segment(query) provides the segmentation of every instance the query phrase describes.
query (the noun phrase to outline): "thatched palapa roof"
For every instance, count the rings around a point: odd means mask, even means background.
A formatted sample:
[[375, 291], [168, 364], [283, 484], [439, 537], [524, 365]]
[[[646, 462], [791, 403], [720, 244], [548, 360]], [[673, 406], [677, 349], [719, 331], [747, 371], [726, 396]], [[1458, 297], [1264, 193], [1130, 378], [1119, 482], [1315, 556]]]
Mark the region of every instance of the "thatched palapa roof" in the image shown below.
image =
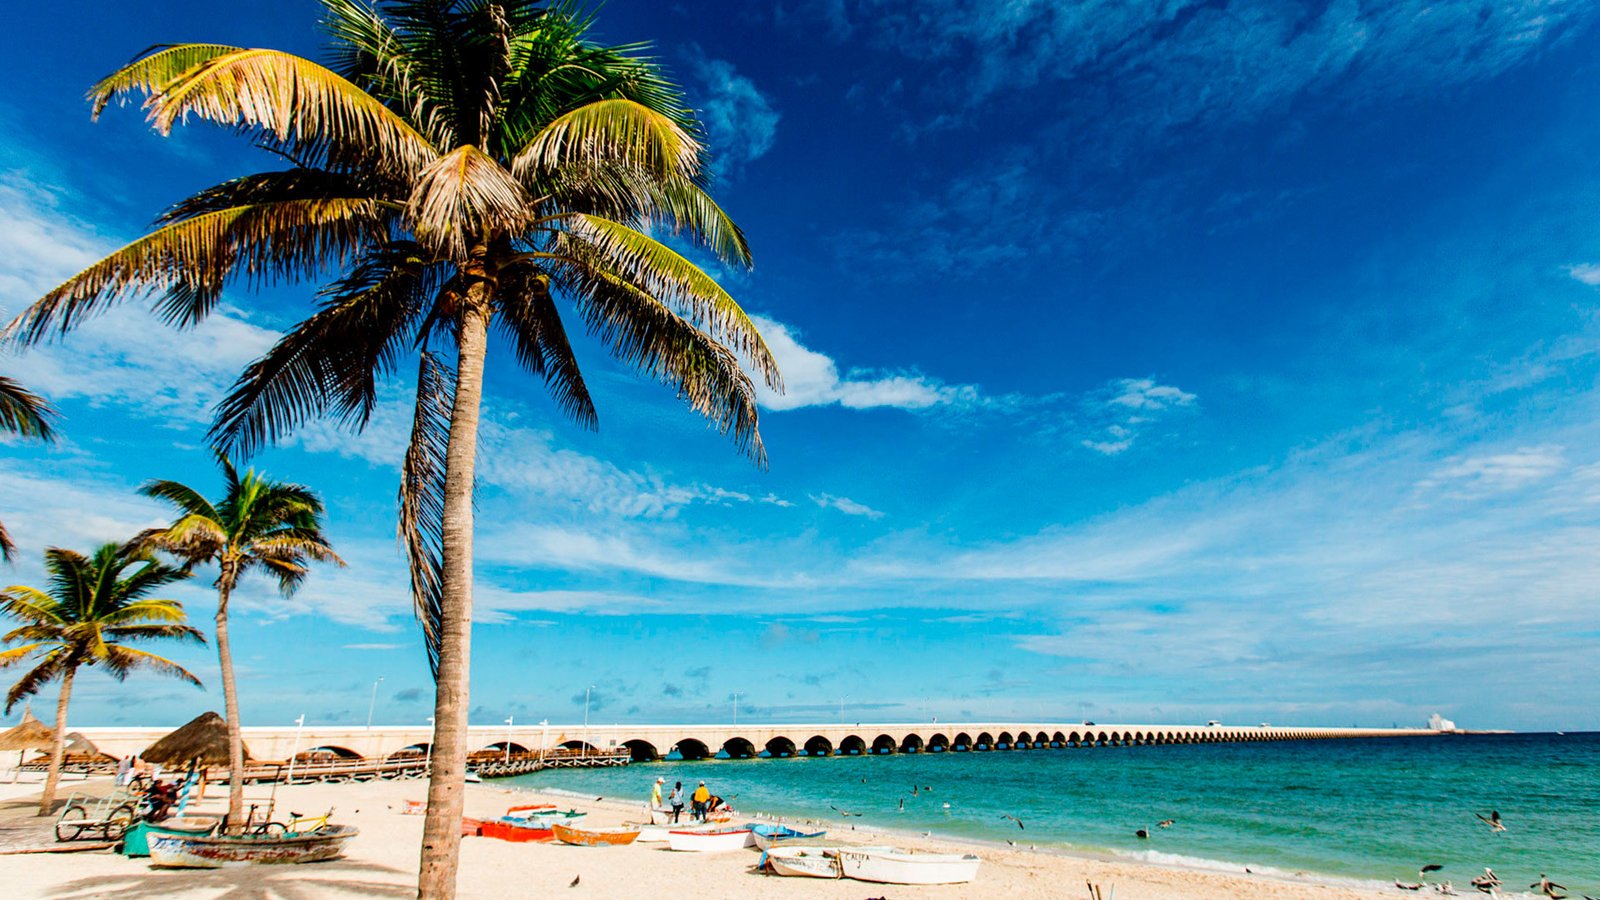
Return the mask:
[[71, 757], [86, 756], [100, 760], [115, 760], [115, 757], [101, 750], [81, 732], [71, 732], [65, 736], [64, 757]]
[[0, 751], [48, 750], [53, 746], [54, 730], [45, 725], [31, 713], [31, 708], [25, 707], [24, 715], [18, 725], [0, 734]]
[[[226, 721], [217, 713], [208, 711], [148, 747], [140, 756], [149, 762], [171, 767], [187, 766], [193, 763], [203, 766], [227, 764], [229, 760]], [[245, 758], [249, 759], [251, 755], [247, 747], [243, 750]]]

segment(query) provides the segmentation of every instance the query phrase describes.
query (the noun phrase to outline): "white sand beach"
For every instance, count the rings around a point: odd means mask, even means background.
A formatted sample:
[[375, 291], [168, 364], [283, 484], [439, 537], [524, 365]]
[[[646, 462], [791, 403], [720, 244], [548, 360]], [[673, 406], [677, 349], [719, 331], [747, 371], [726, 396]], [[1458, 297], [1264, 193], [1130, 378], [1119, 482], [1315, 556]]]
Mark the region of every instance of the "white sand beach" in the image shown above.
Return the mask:
[[[977, 851], [985, 859], [977, 882], [966, 885], [914, 887], [767, 876], [753, 872], [756, 850], [717, 854], [673, 853], [657, 843], [613, 848], [583, 848], [552, 844], [515, 844], [487, 838], [463, 838], [458, 897], [505, 898], [542, 896], [660, 898], [949, 898], [985, 896], [1084, 897], [1091, 882], [1125, 900], [1204, 900], [1208, 898], [1365, 898], [1395, 895], [1309, 881], [1290, 881], [987, 847]], [[362, 829], [344, 860], [300, 866], [253, 866], [210, 871], [153, 869], [146, 860], [124, 858], [106, 852], [0, 855], [0, 893], [9, 898], [236, 898], [413, 897], [423, 817], [401, 813], [407, 801], [424, 799], [425, 783], [413, 781], [283, 787], [278, 792], [278, 809], [319, 814], [332, 806], [336, 820]], [[541, 795], [484, 785], [468, 785], [467, 815], [491, 819], [511, 805], [539, 798], [589, 811], [591, 825], [619, 824], [640, 809], [639, 805], [610, 801], [574, 803], [571, 797]], [[897, 835], [893, 843], [918, 849], [973, 851], [973, 847]], [[847, 830], [829, 832], [848, 843], [883, 843], [883, 835]], [[250, 789], [251, 803], [266, 800], [267, 786]], [[5, 813], [16, 817], [15, 798]], [[221, 809], [213, 796], [205, 805]]]

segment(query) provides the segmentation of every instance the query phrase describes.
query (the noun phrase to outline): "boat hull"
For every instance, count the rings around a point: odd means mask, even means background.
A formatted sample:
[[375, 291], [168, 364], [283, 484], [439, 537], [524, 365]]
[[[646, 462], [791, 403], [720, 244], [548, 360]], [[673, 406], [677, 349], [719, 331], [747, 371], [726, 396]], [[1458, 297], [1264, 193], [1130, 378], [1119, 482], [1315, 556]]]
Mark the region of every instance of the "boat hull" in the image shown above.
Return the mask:
[[836, 853], [824, 852], [821, 848], [807, 847], [781, 847], [768, 850], [765, 855], [766, 864], [779, 875], [791, 877], [807, 877], [837, 879], [842, 877], [842, 871]]
[[726, 852], [754, 846], [753, 835], [749, 828], [712, 831], [670, 831], [668, 837], [669, 849], [682, 852]]
[[577, 846], [624, 846], [632, 843], [640, 837], [641, 829], [583, 830], [556, 823], [551, 827], [555, 838], [562, 843]]
[[180, 868], [218, 868], [226, 866], [261, 864], [297, 864], [331, 860], [343, 855], [345, 844], [360, 832], [354, 826], [332, 826], [318, 831], [280, 836], [244, 836], [149, 834], [151, 865]]
[[978, 856], [955, 854], [915, 854], [896, 852], [841, 850], [838, 855], [843, 876], [857, 880], [878, 883], [921, 885], [966, 883], [975, 880], [981, 860]]
[[758, 825], [752, 829], [754, 846], [761, 850], [765, 850], [799, 841], [819, 839], [826, 837], [826, 831], [804, 832], [784, 826]]

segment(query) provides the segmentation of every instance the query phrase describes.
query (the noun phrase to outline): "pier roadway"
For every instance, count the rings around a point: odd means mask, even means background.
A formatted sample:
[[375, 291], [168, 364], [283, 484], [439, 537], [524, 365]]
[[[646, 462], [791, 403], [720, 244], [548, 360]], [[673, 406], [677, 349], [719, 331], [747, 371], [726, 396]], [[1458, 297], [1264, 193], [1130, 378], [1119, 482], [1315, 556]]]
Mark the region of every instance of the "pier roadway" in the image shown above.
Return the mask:
[[[634, 760], [725, 758], [739, 759], [933, 752], [1035, 751], [1048, 749], [1230, 742], [1426, 736], [1440, 734], [1426, 729], [1345, 728], [1214, 725], [1203, 726], [1114, 724], [958, 723], [928, 722], [891, 724], [555, 725], [474, 726], [470, 730], [470, 752], [510, 750], [514, 753], [550, 749], [615, 751], [626, 748]], [[242, 735], [253, 760], [283, 760], [313, 751], [320, 757], [379, 759], [409, 757], [428, 752], [431, 730], [426, 726], [343, 727], [309, 725], [299, 731], [293, 727], [245, 726]], [[75, 727], [104, 752], [119, 757], [144, 749], [173, 729], [133, 727]]]

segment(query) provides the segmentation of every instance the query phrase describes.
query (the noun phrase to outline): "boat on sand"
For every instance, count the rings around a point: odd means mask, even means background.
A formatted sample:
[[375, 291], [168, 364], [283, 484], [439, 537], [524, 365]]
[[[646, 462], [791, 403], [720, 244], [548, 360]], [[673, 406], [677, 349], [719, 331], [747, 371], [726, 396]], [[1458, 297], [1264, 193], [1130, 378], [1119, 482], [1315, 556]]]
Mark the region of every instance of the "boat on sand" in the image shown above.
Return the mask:
[[820, 839], [826, 837], [826, 831], [805, 832], [782, 824], [759, 824], [752, 826], [754, 846], [763, 850], [797, 841]]
[[974, 881], [982, 859], [972, 854], [947, 854], [919, 853], [883, 848], [842, 848], [837, 852], [842, 876], [858, 880], [877, 883], [920, 885], [966, 883]]
[[724, 852], [754, 846], [753, 834], [749, 825], [731, 828], [721, 828], [714, 830], [674, 830], [669, 832], [668, 839], [669, 849], [674, 851], [697, 852]]
[[640, 837], [640, 828], [580, 829], [557, 822], [552, 825], [552, 830], [556, 839], [565, 844], [580, 846], [620, 846], [630, 844]]
[[345, 844], [359, 833], [357, 827], [347, 826], [327, 826], [312, 831], [274, 835], [207, 835], [150, 833], [148, 837], [151, 862], [153, 866], [185, 868], [218, 868], [231, 865], [308, 863], [334, 859], [342, 855]]

